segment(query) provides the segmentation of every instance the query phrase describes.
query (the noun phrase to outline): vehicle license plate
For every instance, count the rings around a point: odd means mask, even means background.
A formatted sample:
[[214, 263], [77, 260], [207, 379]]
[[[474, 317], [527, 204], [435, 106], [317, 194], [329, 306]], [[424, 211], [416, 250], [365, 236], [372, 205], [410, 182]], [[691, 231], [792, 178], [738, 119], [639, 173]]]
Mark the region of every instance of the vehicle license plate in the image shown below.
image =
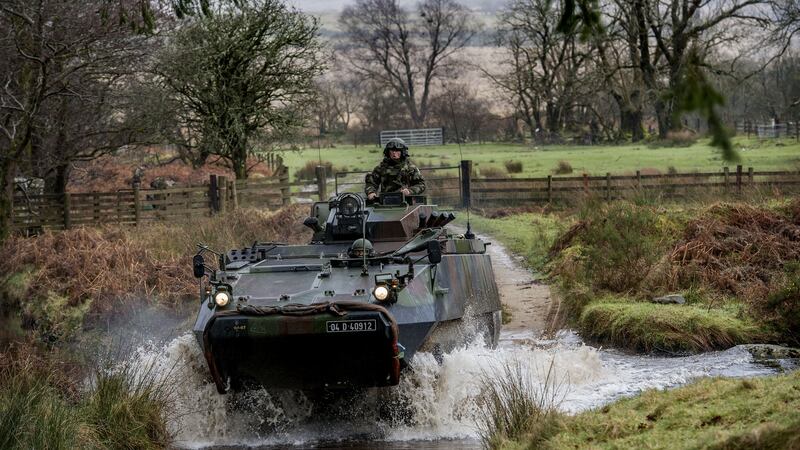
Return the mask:
[[330, 333], [341, 332], [365, 332], [376, 331], [377, 328], [376, 319], [370, 319], [368, 320], [333, 321], [326, 322], [326, 331]]

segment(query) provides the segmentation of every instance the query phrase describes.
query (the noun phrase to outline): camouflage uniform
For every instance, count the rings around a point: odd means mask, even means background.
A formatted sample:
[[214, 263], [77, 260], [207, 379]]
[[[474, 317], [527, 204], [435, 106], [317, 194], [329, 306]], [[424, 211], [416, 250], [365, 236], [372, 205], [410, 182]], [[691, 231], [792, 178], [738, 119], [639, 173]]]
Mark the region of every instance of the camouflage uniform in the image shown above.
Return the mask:
[[365, 182], [365, 192], [368, 196], [371, 193], [380, 193], [399, 192], [403, 187], [408, 188], [412, 195], [417, 195], [423, 193], [426, 188], [425, 182], [418, 168], [406, 158], [396, 161], [386, 157], [374, 170], [366, 175]]

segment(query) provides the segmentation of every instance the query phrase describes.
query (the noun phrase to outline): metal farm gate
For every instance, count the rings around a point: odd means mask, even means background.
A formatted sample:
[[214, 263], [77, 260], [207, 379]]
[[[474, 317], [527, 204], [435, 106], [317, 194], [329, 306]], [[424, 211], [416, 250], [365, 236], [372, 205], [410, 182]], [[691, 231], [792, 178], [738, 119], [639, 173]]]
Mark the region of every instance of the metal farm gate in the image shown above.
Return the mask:
[[410, 147], [436, 145], [443, 145], [444, 141], [444, 128], [430, 128], [428, 129], [385, 130], [380, 132], [380, 147], [383, 148], [388, 141], [393, 138], [401, 138]]

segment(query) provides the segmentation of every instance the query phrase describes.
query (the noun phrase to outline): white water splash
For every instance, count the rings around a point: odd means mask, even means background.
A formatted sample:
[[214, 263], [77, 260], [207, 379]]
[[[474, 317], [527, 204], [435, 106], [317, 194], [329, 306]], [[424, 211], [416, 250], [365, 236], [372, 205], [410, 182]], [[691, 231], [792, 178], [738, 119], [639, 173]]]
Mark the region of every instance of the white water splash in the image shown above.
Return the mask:
[[[313, 401], [300, 392], [259, 390], [235, 394], [219, 395], [209, 377], [205, 360], [193, 336], [188, 333], [175, 339], [162, 348], [142, 347], [133, 357], [137, 362], [153, 365], [157, 373], [171, 378], [177, 388], [175, 410], [169, 426], [178, 446], [192, 448], [215, 446], [283, 447], [333, 441], [396, 442], [466, 439], [476, 442], [477, 430], [475, 425], [482, 394], [481, 379], [500, 372], [508, 365], [521, 364], [533, 383], [543, 384], [551, 364], [554, 383], [563, 387], [561, 410], [575, 412], [602, 405], [622, 396], [630, 396], [647, 389], [673, 387], [703, 376], [752, 376], [773, 373], [773, 369], [755, 364], [747, 351], [738, 347], [726, 351], [676, 358], [637, 356], [594, 348], [583, 344], [574, 333], [563, 332], [554, 340], [535, 339], [531, 334], [503, 334], [498, 349], [488, 349], [479, 340], [445, 355], [440, 364], [432, 354], [420, 353], [414, 357], [413, 371], [405, 372], [400, 386]], [[378, 419], [378, 397], [387, 395], [400, 400], [407, 415], [403, 425]]]

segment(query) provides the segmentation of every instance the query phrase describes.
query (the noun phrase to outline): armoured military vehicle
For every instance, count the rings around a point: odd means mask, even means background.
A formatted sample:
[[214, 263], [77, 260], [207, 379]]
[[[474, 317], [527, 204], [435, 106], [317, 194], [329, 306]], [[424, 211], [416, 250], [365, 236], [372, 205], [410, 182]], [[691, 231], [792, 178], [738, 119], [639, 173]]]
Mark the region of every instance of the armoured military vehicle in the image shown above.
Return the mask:
[[195, 277], [201, 278], [201, 306], [193, 329], [219, 393], [255, 386], [303, 389], [396, 386], [405, 368], [419, 351], [446, 352], [477, 333], [496, 346], [500, 327], [500, 302], [486, 243], [470, 234], [453, 234], [444, 226], [455, 218], [452, 213], [442, 212], [419, 196], [405, 198], [400, 194], [383, 194], [375, 204], [368, 204], [361, 194], [343, 193], [326, 202], [315, 202], [305, 223], [314, 233], [307, 245], [289, 245], [273, 242], [258, 242], [249, 247], [217, 253], [201, 245], [193, 261]]

